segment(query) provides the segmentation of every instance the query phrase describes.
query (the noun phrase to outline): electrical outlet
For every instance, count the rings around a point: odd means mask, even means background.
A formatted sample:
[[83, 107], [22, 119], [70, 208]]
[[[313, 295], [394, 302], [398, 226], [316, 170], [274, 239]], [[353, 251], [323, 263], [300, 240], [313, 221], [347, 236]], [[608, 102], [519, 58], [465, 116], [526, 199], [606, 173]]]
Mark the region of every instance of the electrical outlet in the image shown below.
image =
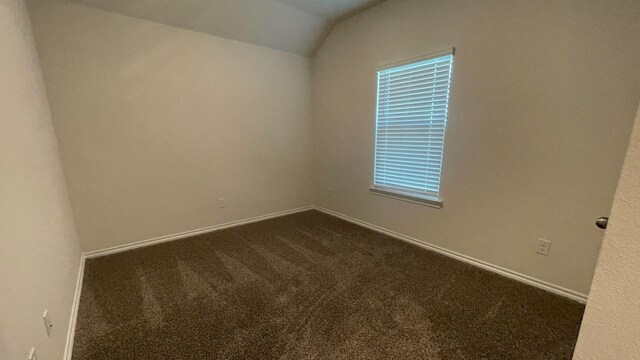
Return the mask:
[[46, 332], [48, 337], [52, 336], [51, 335], [53, 324], [51, 320], [48, 316], [48, 310], [49, 309], [45, 310], [42, 316]]
[[538, 239], [538, 246], [536, 252], [537, 253], [541, 255], [548, 256], [550, 251], [551, 243], [551, 241], [544, 239]]
[[225, 208], [225, 198], [219, 198], [218, 201], [218, 208]]
[[37, 360], [38, 358], [35, 349], [35, 347], [32, 347], [29, 353], [27, 360]]

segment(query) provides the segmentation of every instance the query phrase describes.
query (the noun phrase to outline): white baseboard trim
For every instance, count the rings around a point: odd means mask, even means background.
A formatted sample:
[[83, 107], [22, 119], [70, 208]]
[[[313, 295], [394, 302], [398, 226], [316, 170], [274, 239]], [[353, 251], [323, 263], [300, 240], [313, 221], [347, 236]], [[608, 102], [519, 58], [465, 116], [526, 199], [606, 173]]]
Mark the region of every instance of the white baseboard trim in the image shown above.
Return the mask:
[[260, 221], [283, 216], [314, 209], [314, 205], [307, 206], [254, 217], [230, 222], [197, 229], [140, 241], [84, 253], [84, 258], [94, 258], [131, 250], [138, 248], [149, 246], [165, 242], [177, 240], [189, 237], [207, 233], [223, 229], [247, 224]]
[[64, 360], [71, 360], [78, 311], [81, 293], [85, 263], [86, 259], [104, 256], [170, 241], [177, 240], [214, 231], [292, 214], [314, 209], [366, 228], [385, 234], [392, 237], [470, 264], [524, 283], [571, 299], [586, 304], [587, 295], [568, 289], [477, 259], [404, 235], [319, 206], [311, 205], [304, 207], [282, 211], [198, 229], [136, 242], [84, 253], [81, 257], [75, 293], [73, 301], [64, 355]]
[[68, 327], [67, 340], [64, 351], [63, 360], [71, 360], [72, 356], [74, 339], [77, 317], [82, 288], [83, 278], [84, 273], [85, 257], [83, 253], [80, 258], [78, 274], [76, 283], [76, 287], [72, 305], [70, 318]]
[[292, 214], [314, 209], [317, 208], [313, 205], [282, 211], [230, 222], [198, 229], [136, 242], [132, 243], [84, 253], [81, 256], [74, 298], [73, 299], [72, 307], [67, 336], [63, 360], [72, 360], [73, 347], [79, 304], [81, 295], [84, 271], [86, 259], [104, 256], [170, 241], [177, 240], [214, 231], [237, 226]]
[[364, 227], [387, 235], [392, 237], [444, 255], [501, 275], [527, 284], [573, 300], [582, 303], [586, 303], [588, 295], [584, 294], [528, 276], [487, 262], [437, 246], [409, 236], [375, 225], [366, 222], [316, 205], [315, 209], [325, 213]]

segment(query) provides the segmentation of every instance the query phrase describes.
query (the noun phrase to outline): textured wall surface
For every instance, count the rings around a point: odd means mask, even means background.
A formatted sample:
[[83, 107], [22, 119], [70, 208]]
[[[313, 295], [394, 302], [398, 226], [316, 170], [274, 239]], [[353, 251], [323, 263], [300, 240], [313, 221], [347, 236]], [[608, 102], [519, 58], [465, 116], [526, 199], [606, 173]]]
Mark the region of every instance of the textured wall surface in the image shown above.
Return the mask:
[[600, 359], [640, 359], [640, 110], [639, 108], [634, 130], [614, 200], [609, 225], [598, 261], [574, 357], [575, 360]]
[[[312, 204], [310, 63], [308, 59], [280, 51], [219, 38], [58, 1], [48, 0], [30, 2], [37, 43], [79, 234], [84, 249], [88, 251], [134, 242]], [[226, 208], [218, 209], [218, 198], [226, 198]]]
[[[35, 346], [41, 360], [62, 360], [80, 259], [80, 248], [77, 237], [43, 82], [26, 9], [22, 0], [0, 0], [0, 360], [25, 360], [31, 347]], [[47, 337], [41, 316], [45, 309], [49, 309], [49, 316], [54, 325], [51, 337]]]
[[[597, 217], [608, 215], [625, 153], [640, 92], [640, 40], [640, 1], [551, 1], [389, 0], [336, 26], [314, 60], [314, 129], [318, 204], [364, 221], [582, 293], [587, 293], [604, 233], [592, 224]], [[372, 181], [376, 98], [376, 68], [380, 65], [456, 46], [442, 178], [443, 210], [369, 194]], [[538, 237], [553, 241], [549, 257], [535, 254]]]

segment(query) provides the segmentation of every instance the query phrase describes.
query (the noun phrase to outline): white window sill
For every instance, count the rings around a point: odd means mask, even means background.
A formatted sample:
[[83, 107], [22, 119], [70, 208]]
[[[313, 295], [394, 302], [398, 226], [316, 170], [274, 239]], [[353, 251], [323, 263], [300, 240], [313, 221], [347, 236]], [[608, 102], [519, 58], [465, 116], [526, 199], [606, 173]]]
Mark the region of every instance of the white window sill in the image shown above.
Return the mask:
[[394, 190], [386, 189], [375, 187], [371, 187], [370, 192], [375, 195], [383, 196], [391, 198], [409, 202], [431, 207], [436, 208], [442, 208], [443, 204], [442, 200], [405, 192]]

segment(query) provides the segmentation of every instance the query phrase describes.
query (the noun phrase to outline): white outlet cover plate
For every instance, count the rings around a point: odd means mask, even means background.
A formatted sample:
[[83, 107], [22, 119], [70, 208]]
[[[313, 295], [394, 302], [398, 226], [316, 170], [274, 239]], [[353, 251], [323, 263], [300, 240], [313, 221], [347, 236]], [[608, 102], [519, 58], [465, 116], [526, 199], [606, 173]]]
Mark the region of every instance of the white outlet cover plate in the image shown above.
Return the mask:
[[538, 245], [537, 250], [536, 252], [541, 255], [548, 256], [550, 251], [551, 243], [551, 241], [544, 239], [540, 238], [542, 239], [538, 239]]

